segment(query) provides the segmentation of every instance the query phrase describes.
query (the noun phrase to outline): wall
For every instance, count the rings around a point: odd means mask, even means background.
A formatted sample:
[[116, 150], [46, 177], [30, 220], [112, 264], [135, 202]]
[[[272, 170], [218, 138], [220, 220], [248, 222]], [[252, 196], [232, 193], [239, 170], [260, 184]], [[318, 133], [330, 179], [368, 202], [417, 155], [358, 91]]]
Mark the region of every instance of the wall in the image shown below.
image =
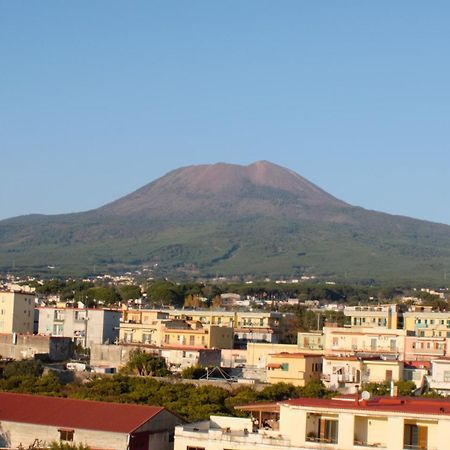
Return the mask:
[[[59, 426], [50, 426], [30, 424], [25, 424], [14, 422], [1, 421], [0, 437], [0, 446], [15, 448], [21, 446], [26, 448], [34, 443], [36, 439], [48, 443], [55, 441], [59, 441], [60, 435], [58, 431]], [[125, 450], [127, 449], [127, 434], [121, 433], [104, 432], [91, 430], [75, 429], [74, 436], [74, 444], [83, 443], [88, 444], [91, 448]]]
[[61, 361], [69, 359], [73, 356], [73, 344], [69, 338], [63, 338], [46, 336], [32, 335], [15, 335], [15, 345], [13, 334], [2, 334], [0, 337], [0, 355], [5, 358], [22, 359], [28, 359], [33, 358], [37, 355], [48, 354], [51, 361]]

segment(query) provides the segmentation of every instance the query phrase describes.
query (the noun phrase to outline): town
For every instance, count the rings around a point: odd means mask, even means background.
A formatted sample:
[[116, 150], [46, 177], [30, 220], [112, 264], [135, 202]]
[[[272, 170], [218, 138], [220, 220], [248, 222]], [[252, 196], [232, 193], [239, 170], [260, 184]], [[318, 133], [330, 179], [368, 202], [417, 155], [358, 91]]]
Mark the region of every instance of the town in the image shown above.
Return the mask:
[[[450, 448], [446, 438], [447, 423], [450, 419], [450, 402], [445, 399], [450, 393], [450, 311], [447, 290], [422, 289], [392, 290], [390, 299], [373, 297], [367, 289], [356, 290], [351, 301], [320, 299], [321, 294], [334, 299], [343, 288], [334, 284], [300, 286], [302, 282], [255, 285], [243, 284], [234, 287], [247, 295], [225, 290], [226, 285], [190, 284], [182, 306], [174, 296], [172, 305], [165, 297], [162, 280], [140, 285], [129, 275], [80, 280], [38, 280], [34, 278], [5, 277], [0, 294], [0, 349], [3, 378], [0, 382], [2, 411], [2, 447], [39, 447], [54, 441], [97, 448], [168, 449], [245, 449], [253, 447], [272, 449], [291, 448], [378, 448], [399, 449], [412, 448], [439, 449]], [[213, 388], [225, 392], [223, 410], [206, 396], [203, 410], [173, 402], [165, 402], [163, 394], [149, 407], [148, 397], [113, 397], [98, 392], [116, 388], [104, 384], [133, 380], [154, 379], [162, 393], [164, 383], [190, 390], [194, 396]], [[160, 308], [149, 297], [151, 287], [162, 296]], [[128, 293], [108, 301], [105, 291]], [[310, 292], [311, 299], [302, 294], [295, 298], [291, 294], [300, 290]], [[309, 315], [309, 320], [299, 323], [299, 313]], [[95, 292], [103, 300], [89, 299], [89, 292]], [[211, 299], [202, 296], [202, 290], [210, 293]], [[78, 286], [67, 296], [67, 288]], [[42, 412], [30, 416], [30, 409]], [[34, 371], [35, 378], [31, 382], [30, 371]]]

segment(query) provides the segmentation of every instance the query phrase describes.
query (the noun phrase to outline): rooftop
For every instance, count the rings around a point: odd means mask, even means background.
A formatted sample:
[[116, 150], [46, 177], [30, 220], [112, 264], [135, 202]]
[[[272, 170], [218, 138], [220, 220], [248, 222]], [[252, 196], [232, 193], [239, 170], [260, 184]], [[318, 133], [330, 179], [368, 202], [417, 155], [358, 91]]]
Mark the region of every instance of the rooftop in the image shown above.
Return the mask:
[[450, 416], [450, 399], [436, 399], [412, 397], [375, 397], [365, 401], [361, 400], [357, 402], [354, 398], [347, 396], [343, 396], [330, 399], [306, 398], [299, 398], [280, 402], [280, 404], [309, 408], [324, 408], [327, 410], [340, 410], [344, 409], [349, 410], [361, 410], [377, 412], [394, 413], [401, 413], [427, 415], [446, 415]]
[[130, 433], [161, 412], [163, 407], [135, 405], [63, 398], [0, 392], [0, 421], [8, 421], [61, 427], [66, 428], [94, 430], [124, 433]]

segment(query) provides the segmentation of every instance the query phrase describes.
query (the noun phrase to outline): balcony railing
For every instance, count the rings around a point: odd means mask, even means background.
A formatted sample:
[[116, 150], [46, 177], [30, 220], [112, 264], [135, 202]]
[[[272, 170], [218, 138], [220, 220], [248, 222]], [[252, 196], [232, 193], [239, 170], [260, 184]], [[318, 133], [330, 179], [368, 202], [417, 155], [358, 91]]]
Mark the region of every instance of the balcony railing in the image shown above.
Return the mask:
[[354, 442], [354, 446], [362, 447], [375, 448], [387, 448], [387, 445], [383, 443], [377, 442], [369, 442], [365, 441], [355, 440]]
[[314, 442], [324, 444], [337, 444], [338, 440], [337, 436], [325, 437], [321, 437], [315, 434], [314, 435], [310, 434], [306, 437], [306, 441], [310, 442]]

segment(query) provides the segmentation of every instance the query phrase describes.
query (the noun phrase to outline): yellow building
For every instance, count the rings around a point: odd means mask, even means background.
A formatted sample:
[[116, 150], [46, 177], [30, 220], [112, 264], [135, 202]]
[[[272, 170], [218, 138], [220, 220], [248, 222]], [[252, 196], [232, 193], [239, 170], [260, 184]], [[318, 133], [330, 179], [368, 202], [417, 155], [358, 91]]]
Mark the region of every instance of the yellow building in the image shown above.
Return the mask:
[[210, 325], [204, 325], [196, 321], [171, 320], [163, 323], [161, 334], [162, 340], [161, 347], [176, 346], [184, 346], [206, 348], [229, 349], [233, 348], [233, 328]]
[[17, 333], [24, 334], [28, 333], [32, 334], [34, 326], [34, 295], [30, 293], [15, 292], [7, 291], [0, 291], [0, 333], [8, 333], [6, 334]]
[[235, 346], [240, 346], [245, 347], [248, 342], [259, 342], [278, 343], [284, 326], [284, 314], [277, 312], [226, 311], [222, 310], [174, 310], [168, 309], [163, 311], [168, 314], [171, 319], [180, 319], [198, 321], [207, 325], [226, 326], [234, 329]]
[[431, 310], [431, 308], [424, 307], [416, 308], [411, 311], [404, 313], [404, 327], [407, 332], [413, 333], [417, 336], [422, 337], [450, 337], [450, 312], [435, 312]]
[[179, 347], [181, 346], [203, 348], [213, 348], [226, 349], [233, 348], [233, 329], [228, 327], [215, 326], [211, 325], [204, 325], [198, 321], [174, 320], [167, 319], [167, 315], [163, 313], [155, 311], [132, 311], [128, 311], [126, 317], [127, 322], [120, 322], [119, 338], [120, 342], [129, 343], [149, 344], [159, 347]]
[[272, 384], [280, 382], [290, 383], [296, 386], [305, 386], [306, 383], [314, 379], [320, 379], [322, 372], [322, 356], [310, 354], [298, 353], [279, 353], [270, 355], [267, 366], [267, 381]]
[[151, 344], [159, 346], [163, 341], [162, 328], [162, 323], [164, 320], [168, 320], [168, 315], [160, 311], [150, 310], [123, 310], [119, 330], [119, 342]]
[[344, 315], [349, 318], [351, 327], [363, 327], [367, 328], [372, 327], [380, 327], [392, 329], [402, 328], [402, 318], [404, 306], [395, 304], [387, 304], [385, 305], [375, 305], [353, 306], [348, 306], [344, 308]]

